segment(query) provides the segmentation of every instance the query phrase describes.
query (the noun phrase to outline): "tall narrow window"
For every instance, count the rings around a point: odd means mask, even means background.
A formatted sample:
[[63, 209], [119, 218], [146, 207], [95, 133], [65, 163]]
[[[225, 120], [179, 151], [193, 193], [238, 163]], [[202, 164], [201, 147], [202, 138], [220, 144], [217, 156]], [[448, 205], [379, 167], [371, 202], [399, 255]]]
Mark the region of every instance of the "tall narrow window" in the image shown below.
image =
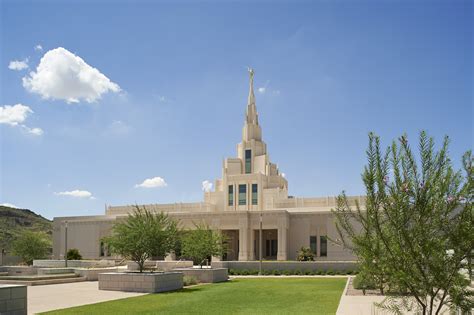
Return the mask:
[[100, 242], [100, 257], [106, 256], [105, 255], [105, 246], [103, 242]]
[[251, 173], [251, 150], [245, 150], [245, 173], [247, 174]]
[[239, 187], [239, 205], [245, 205], [247, 204], [246, 200], [247, 190], [247, 185], [245, 184], [240, 184]]
[[258, 185], [256, 184], [252, 184], [252, 205], [257, 205], [258, 203]]
[[310, 248], [312, 253], [316, 255], [317, 253], [317, 237], [315, 236], [310, 236]]
[[320, 256], [322, 257], [326, 257], [327, 255], [327, 236], [320, 236]]
[[234, 204], [234, 196], [233, 185], [229, 185], [228, 188], [228, 204], [229, 206], [233, 206]]

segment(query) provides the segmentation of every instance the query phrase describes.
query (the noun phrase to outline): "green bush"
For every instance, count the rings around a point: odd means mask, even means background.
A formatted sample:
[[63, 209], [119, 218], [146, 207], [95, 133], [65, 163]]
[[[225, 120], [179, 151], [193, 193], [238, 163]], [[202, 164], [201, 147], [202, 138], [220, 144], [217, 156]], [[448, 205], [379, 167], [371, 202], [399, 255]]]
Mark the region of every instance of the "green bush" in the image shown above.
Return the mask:
[[281, 275], [281, 274], [280, 270], [273, 270], [272, 273], [272, 275]]
[[293, 274], [296, 275], [301, 275], [304, 273], [300, 270], [295, 270]]
[[299, 261], [314, 261], [314, 254], [309, 247], [305, 247], [303, 246], [299, 249], [297, 259]]
[[291, 275], [292, 273], [293, 272], [289, 270], [285, 270], [281, 273], [284, 275]]
[[198, 282], [197, 278], [193, 276], [184, 276], [183, 278], [183, 282], [184, 286], [188, 286], [197, 284]]
[[263, 275], [272, 275], [272, 271], [270, 270], [264, 270], [262, 271]]
[[75, 248], [72, 248], [67, 251], [67, 259], [70, 260], [80, 260], [82, 259], [82, 255], [80, 254], [79, 250]]
[[244, 275], [249, 275], [249, 270], [245, 269], [241, 270], [241, 273], [239, 274]]
[[237, 274], [235, 269], [228, 269], [228, 274], [231, 275], [236, 275]]
[[375, 289], [376, 287], [375, 281], [374, 281], [373, 277], [371, 277], [363, 273], [359, 273], [354, 279], [352, 284], [355, 289], [362, 290], [364, 295], [365, 295], [365, 291], [369, 289]]
[[326, 273], [328, 275], [334, 275], [337, 273], [332, 269], [328, 269]]
[[305, 270], [304, 273], [306, 275], [312, 275], [312, 271], [310, 270]]

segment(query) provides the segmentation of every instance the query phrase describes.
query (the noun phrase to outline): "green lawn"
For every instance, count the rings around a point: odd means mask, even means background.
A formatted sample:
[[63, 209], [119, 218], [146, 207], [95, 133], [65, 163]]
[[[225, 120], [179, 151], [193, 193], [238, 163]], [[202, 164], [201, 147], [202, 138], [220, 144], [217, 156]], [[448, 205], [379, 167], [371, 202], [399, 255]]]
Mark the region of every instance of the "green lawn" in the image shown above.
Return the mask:
[[237, 279], [224, 283], [205, 285], [188, 288], [175, 292], [154, 294], [95, 304], [50, 312], [45, 314], [174, 314], [300, 314], [335, 314], [343, 290], [346, 282], [345, 278], [272, 278], [268, 279]]

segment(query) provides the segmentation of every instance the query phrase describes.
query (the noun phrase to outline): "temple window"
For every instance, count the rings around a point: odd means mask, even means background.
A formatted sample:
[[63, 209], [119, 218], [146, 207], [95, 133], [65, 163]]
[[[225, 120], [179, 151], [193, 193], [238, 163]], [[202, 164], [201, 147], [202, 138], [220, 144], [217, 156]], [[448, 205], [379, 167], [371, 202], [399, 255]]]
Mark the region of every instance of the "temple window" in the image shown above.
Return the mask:
[[240, 184], [239, 187], [239, 205], [244, 205], [248, 204], [246, 202], [247, 189], [247, 185], [243, 184]]

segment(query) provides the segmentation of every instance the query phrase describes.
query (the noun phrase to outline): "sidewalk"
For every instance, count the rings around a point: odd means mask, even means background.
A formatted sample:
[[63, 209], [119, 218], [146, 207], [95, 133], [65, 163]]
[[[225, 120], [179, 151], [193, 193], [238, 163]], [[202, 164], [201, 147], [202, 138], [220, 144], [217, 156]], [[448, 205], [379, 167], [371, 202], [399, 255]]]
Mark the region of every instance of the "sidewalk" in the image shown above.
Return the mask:
[[28, 306], [28, 314], [35, 314], [37, 313], [83, 305], [131, 297], [144, 295], [144, 293], [139, 293], [111, 291], [98, 290], [98, 281], [88, 281], [84, 282], [63, 284], [46, 285], [34, 286], [28, 286], [28, 296], [27, 300]]

